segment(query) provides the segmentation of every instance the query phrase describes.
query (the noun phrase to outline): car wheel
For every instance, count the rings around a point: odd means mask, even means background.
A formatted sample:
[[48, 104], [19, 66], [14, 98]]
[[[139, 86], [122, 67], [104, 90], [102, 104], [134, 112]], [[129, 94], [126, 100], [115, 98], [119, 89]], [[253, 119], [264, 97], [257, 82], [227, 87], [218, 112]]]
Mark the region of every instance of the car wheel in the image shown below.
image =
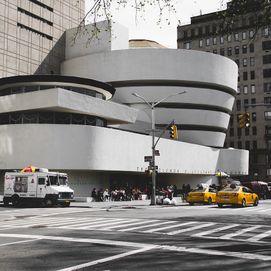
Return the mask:
[[189, 205], [192, 206], [195, 204], [191, 202], [190, 203], [189, 201]]
[[218, 202], [218, 207], [221, 208], [223, 207], [223, 204], [219, 203]]
[[246, 200], [244, 198], [242, 201], [241, 207], [246, 207]]
[[258, 198], [256, 198], [253, 205], [256, 206], [258, 206], [259, 201]]

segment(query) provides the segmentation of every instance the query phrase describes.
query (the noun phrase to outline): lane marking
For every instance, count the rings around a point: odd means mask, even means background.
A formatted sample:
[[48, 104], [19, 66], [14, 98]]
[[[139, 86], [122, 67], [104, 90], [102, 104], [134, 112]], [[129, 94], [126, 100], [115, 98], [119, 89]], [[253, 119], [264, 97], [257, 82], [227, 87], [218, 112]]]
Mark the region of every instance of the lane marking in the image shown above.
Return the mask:
[[183, 223], [182, 223], [174, 225], [167, 226], [153, 229], [148, 230], [144, 231], [140, 231], [143, 233], [151, 233], [166, 229], [174, 228], [183, 226], [198, 223], [196, 222], [185, 222]]
[[120, 225], [112, 226], [104, 228], [101, 229], [105, 230], [109, 230], [119, 228], [130, 226], [139, 225], [149, 223], [156, 222], [160, 220], [144, 220], [142, 221], [131, 223]]
[[191, 236], [194, 237], [200, 237], [214, 233], [229, 229], [235, 227], [240, 226], [240, 224], [231, 224], [233, 225], [229, 225], [218, 228], [213, 229], [208, 231], [204, 231], [199, 233], [197, 233]]
[[156, 247], [155, 244], [154, 246], [150, 246], [136, 250], [131, 251], [116, 255], [97, 260], [82, 264], [71, 267], [66, 268], [57, 270], [58, 271], [72, 271], [81, 270], [84, 268], [99, 264], [118, 259], [133, 255], [140, 253], [145, 252], [152, 249]]
[[196, 226], [189, 228], [179, 230], [167, 233], [165, 234], [170, 235], [175, 235], [177, 234], [186, 232], [195, 230], [206, 227], [212, 226], [218, 223], [214, 223], [210, 222], [212, 223], [208, 223], [201, 225]]
[[258, 241], [271, 235], [271, 230], [268, 231], [257, 235], [256, 235], [248, 239], [247, 240], [247, 241], [252, 242], [258, 242]]
[[125, 229], [119, 230], [119, 231], [123, 232], [135, 230], [145, 228], [156, 226], [158, 226], [166, 224], [176, 223], [178, 221], [167, 221], [163, 222], [160, 222], [148, 225], [146, 225], [135, 227]]
[[258, 226], [253, 226], [239, 230], [233, 233], [227, 234], [217, 238], [221, 239], [230, 239], [235, 236], [242, 235], [244, 233], [255, 230], [256, 229], [262, 227], [261, 225], [256, 225]]

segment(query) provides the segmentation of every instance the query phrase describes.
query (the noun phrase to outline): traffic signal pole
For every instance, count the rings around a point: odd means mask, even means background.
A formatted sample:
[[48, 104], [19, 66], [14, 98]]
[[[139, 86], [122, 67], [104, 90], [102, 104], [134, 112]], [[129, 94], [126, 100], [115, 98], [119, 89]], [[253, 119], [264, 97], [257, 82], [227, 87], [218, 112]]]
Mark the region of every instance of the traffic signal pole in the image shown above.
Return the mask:
[[166, 97], [156, 102], [149, 102], [142, 96], [136, 93], [132, 93], [132, 95], [142, 100], [150, 107], [151, 111], [151, 125], [152, 145], [152, 157], [151, 161], [152, 177], [152, 188], [151, 201], [150, 205], [156, 205], [156, 173], [155, 154], [155, 148], [162, 134], [160, 136], [156, 142], [155, 144], [155, 131], [156, 133], [155, 126], [155, 108], [157, 105], [173, 96], [180, 95], [186, 93], [186, 91], [184, 91], [182, 92], [173, 94]]

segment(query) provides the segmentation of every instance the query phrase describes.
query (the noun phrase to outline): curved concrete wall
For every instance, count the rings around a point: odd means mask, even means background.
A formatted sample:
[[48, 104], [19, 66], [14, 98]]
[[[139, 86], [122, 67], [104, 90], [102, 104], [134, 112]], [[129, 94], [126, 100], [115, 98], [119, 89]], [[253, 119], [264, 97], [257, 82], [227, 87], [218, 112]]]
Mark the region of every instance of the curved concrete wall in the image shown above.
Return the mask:
[[[166, 124], [174, 119], [179, 128], [179, 133], [184, 135], [179, 140], [209, 146], [223, 147], [229, 120], [229, 115], [232, 109], [237, 86], [238, 69], [236, 64], [229, 59], [221, 56], [203, 52], [184, 50], [149, 48], [145, 49], [139, 49], [121, 50], [87, 55], [66, 60], [62, 64], [62, 74], [86, 77], [111, 83], [117, 90], [112, 100], [138, 108], [146, 108], [145, 102], [131, 95], [134, 91], [150, 102], [158, 101], [170, 95], [186, 90], [185, 94], [172, 97], [163, 102], [156, 109], [156, 124]], [[138, 125], [145, 122], [150, 125], [150, 118], [143, 116], [151, 113], [144, 109], [145, 113], [139, 114], [137, 125], [125, 125], [120, 128], [142, 132], [146, 125]]]
[[[44, 167], [52, 169], [73, 170], [83, 170], [133, 172], [143, 173], [149, 164], [144, 162], [144, 156], [151, 155], [151, 141], [149, 136], [102, 127], [73, 125], [25, 124], [23, 125], [0, 125], [0, 169], [10, 169], [23, 168], [26, 163], [40, 167]], [[204, 175], [209, 176], [216, 173], [217, 169], [233, 174], [247, 174], [248, 151], [242, 150], [229, 151], [165, 139], [161, 139], [157, 147], [161, 155], [156, 158], [156, 163], [159, 167], [158, 171], [162, 173]], [[226, 165], [225, 161], [231, 161], [230, 165]]]

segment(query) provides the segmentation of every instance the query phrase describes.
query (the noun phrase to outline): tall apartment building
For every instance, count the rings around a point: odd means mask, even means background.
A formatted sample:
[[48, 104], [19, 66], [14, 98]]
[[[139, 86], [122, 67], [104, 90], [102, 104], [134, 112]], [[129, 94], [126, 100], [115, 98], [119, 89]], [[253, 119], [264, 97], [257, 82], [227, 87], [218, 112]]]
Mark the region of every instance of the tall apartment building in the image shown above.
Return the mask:
[[60, 74], [60, 63], [64, 58], [64, 54], [65, 40], [63, 34], [65, 30], [76, 26], [84, 16], [85, 2], [84, 0], [77, 1], [73, 0], [0, 0], [0, 77], [4, 77], [16, 75], [41, 74]]
[[[250, 151], [250, 156], [249, 175], [246, 179], [271, 180], [271, 121], [271, 107], [261, 106], [258, 104], [271, 104], [271, 37], [270, 26], [261, 29], [254, 36], [254, 21], [253, 14], [248, 14], [242, 17], [235, 25], [234, 31], [225, 35], [217, 35], [219, 20], [216, 12], [191, 18], [191, 24], [180, 26], [178, 28], [178, 48], [204, 51], [227, 57], [235, 61], [239, 68], [238, 88], [238, 92], [230, 122], [225, 142], [225, 148], [232, 148], [245, 149]], [[238, 117], [240, 113], [245, 112], [245, 107], [250, 114], [250, 127], [241, 129], [238, 122]]]

